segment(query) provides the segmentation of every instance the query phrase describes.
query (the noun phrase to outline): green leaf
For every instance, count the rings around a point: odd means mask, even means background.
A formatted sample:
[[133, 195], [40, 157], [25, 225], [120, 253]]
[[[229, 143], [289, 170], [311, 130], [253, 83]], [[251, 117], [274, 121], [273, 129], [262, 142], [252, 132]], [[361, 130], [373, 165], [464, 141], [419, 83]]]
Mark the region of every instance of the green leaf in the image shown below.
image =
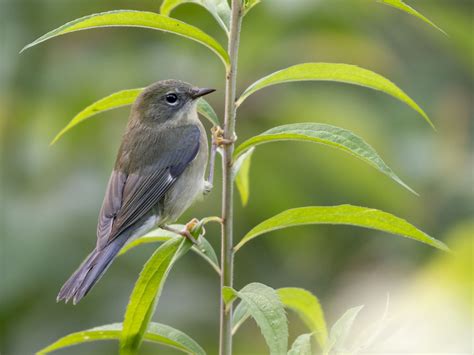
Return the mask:
[[127, 10], [117, 10], [113, 11], [100, 13], [89, 15], [69, 22], [64, 25], [45, 34], [23, 48], [20, 53], [27, 49], [54, 37], [73, 32], [95, 28], [110, 27], [137, 27], [158, 30], [171, 33], [182, 36], [195, 41], [207, 47], [217, 54], [227, 68], [229, 65], [229, 56], [222, 46], [213, 38], [198, 28], [169, 17], [150, 12]]
[[188, 3], [192, 3], [197, 4], [205, 8], [216, 20], [220, 26], [224, 29], [226, 33], [229, 33], [231, 12], [228, 2], [225, 0], [164, 0], [162, 4], [160, 9], [160, 13], [165, 16], [169, 16], [172, 11], [177, 7], [183, 4]]
[[249, 175], [252, 155], [254, 151], [254, 148], [249, 148], [244, 152], [237, 157], [233, 166], [233, 173], [236, 185], [240, 195], [243, 207], [247, 205], [249, 197]]
[[186, 239], [182, 237], [175, 237], [162, 245], [157, 249], [144, 266], [136, 283], [130, 298], [126, 311], [123, 324], [123, 329], [120, 341], [120, 352], [122, 355], [129, 354], [136, 354], [139, 348], [161, 293], [165, 281], [178, 255], [180, 255], [191, 247], [191, 243]]
[[211, 105], [205, 100], [205, 99], [201, 98], [197, 100], [197, 107], [198, 113], [199, 113], [203, 116], [208, 119], [213, 126], [219, 126], [220, 122], [218, 117]]
[[[373, 148], [361, 138], [350, 131], [330, 125], [317, 123], [296, 123], [275, 127], [249, 139], [236, 148], [234, 156], [237, 159], [249, 149], [261, 144], [279, 141], [303, 141], [317, 143], [342, 150], [356, 157], [372, 166], [398, 183], [410, 191], [416, 194], [416, 192], [403, 182], [386, 164]], [[248, 178], [248, 171], [241, 174], [246, 173]]]
[[396, 98], [409, 106], [416, 111], [434, 128], [432, 123], [424, 111], [408, 96], [398, 87], [392, 82], [380, 75], [366, 69], [353, 65], [329, 63], [305, 63], [292, 66], [282, 70], [273, 73], [257, 81], [247, 88], [237, 101], [237, 105], [240, 105], [248, 96], [257, 91], [268, 86], [284, 83], [298, 81], [331, 81], [342, 82], [362, 86], [381, 91]]
[[327, 338], [328, 336], [324, 314], [318, 299], [310, 292], [304, 289], [298, 288], [282, 288], [277, 290], [278, 295], [285, 308], [291, 309], [293, 311], [298, 314], [301, 319], [312, 333], [322, 349], [326, 346]]
[[236, 291], [230, 287], [224, 286], [222, 289], [222, 296], [225, 304], [228, 305], [232, 303], [238, 296]]
[[445, 251], [449, 251], [448, 247], [443, 243], [431, 237], [418, 229], [406, 221], [391, 214], [379, 210], [356, 206], [348, 205], [341, 205], [337, 206], [314, 206], [289, 209], [262, 222], [247, 233], [235, 247], [235, 251], [239, 250], [247, 242], [259, 236], [272, 231], [295, 226], [314, 224], [334, 224], [351, 225], [378, 230], [413, 239]]
[[244, 0], [244, 17], [253, 7], [261, 2], [261, 0]]
[[[191, 338], [184, 333], [176, 329], [169, 326], [157, 323], [150, 323], [149, 327], [144, 335], [144, 340], [172, 347], [187, 353], [205, 355], [205, 351]], [[113, 324], [97, 327], [91, 329], [70, 334], [61, 338], [55, 342], [37, 353], [39, 355], [43, 355], [63, 348], [88, 342], [104, 340], [119, 340], [122, 332], [122, 323], [115, 323]]]
[[400, 10], [411, 15], [416, 17], [435, 28], [441, 32], [446, 35], [446, 32], [444, 31], [430, 20], [426, 17], [413, 8], [408, 5], [401, 0], [377, 0], [377, 2], [381, 3]]
[[244, 302], [240, 302], [235, 309], [233, 313], [232, 324], [232, 334], [234, 335], [243, 323], [250, 317], [250, 313], [247, 304]]
[[355, 320], [358, 314], [363, 307], [362, 305], [357, 307], [351, 308], [344, 313], [335, 323], [332, 327], [330, 332], [329, 339], [327, 346], [323, 354], [329, 354], [339, 350], [343, 352], [345, 345], [346, 341]]
[[236, 293], [246, 306], [250, 315], [254, 318], [262, 333], [270, 350], [270, 354], [286, 354], [288, 346], [288, 326], [285, 312], [282, 304], [275, 290], [265, 285], [258, 283], [251, 283]]
[[[178, 236], [178, 235], [172, 232], [168, 231], [159, 228], [152, 231], [141, 237], [136, 239], [131, 242], [126, 244], [120, 251], [119, 255], [123, 255], [130, 250], [140, 245], [167, 241]], [[220, 274], [220, 270], [219, 263], [217, 256], [214, 249], [204, 236], [200, 236], [197, 240], [198, 245], [193, 245], [191, 249], [193, 251], [200, 256], [206, 261]], [[170, 226], [178, 230], [182, 230], [184, 227], [184, 225], [172, 225]]]
[[291, 348], [288, 352], [288, 355], [312, 355], [311, 344], [311, 335], [313, 334], [302, 334], [295, 340]]
[[[130, 105], [135, 101], [137, 97], [145, 88], [138, 88], [136, 89], [123, 90], [112, 94], [93, 103], [77, 114], [73, 118], [55, 137], [52, 141], [51, 145], [55, 143], [66, 133], [77, 125], [94, 116], [100, 113], [117, 108]], [[210, 121], [214, 125], [219, 125], [219, 120], [210, 104], [201, 97], [197, 102], [197, 108], [198, 112]]]

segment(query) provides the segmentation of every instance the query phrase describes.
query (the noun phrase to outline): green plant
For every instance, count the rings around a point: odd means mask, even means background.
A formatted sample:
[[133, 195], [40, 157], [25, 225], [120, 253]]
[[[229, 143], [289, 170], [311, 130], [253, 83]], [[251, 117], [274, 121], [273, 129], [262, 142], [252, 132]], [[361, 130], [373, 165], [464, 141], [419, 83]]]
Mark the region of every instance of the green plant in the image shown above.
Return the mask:
[[[237, 291], [233, 287], [233, 260], [236, 252], [251, 240], [274, 230], [305, 224], [349, 224], [378, 230], [413, 239], [443, 250], [449, 250], [443, 243], [429, 236], [404, 220], [385, 212], [369, 208], [347, 205], [325, 207], [314, 206], [289, 209], [260, 223], [252, 229], [236, 244], [233, 237], [233, 223], [234, 181], [239, 191], [243, 204], [247, 204], [249, 192], [249, 173], [251, 157], [258, 145], [285, 140], [312, 142], [340, 149], [366, 162], [410, 191], [415, 192], [393, 172], [372, 147], [361, 138], [345, 129], [319, 123], [296, 123], [273, 128], [249, 139], [235, 148], [234, 143], [222, 147], [222, 209], [220, 217], [208, 217], [203, 219], [192, 232], [198, 241], [196, 246], [181, 237], [162, 230], [157, 230], [144, 236], [125, 247], [122, 254], [141, 244], [163, 242], [145, 265], [137, 281], [126, 310], [123, 323], [112, 324], [68, 335], [39, 352], [47, 353], [60, 348], [89, 341], [108, 339], [120, 340], [120, 354], [136, 354], [144, 340], [171, 346], [188, 353], [203, 354], [205, 350], [187, 335], [166, 325], [150, 322], [162, 289], [173, 264], [192, 249], [210, 264], [221, 278], [220, 325], [220, 354], [232, 353], [232, 336], [248, 317], [252, 317], [258, 324], [272, 354], [288, 353], [288, 329], [285, 308], [295, 311], [307, 326], [310, 333], [297, 337], [288, 354], [311, 354], [311, 338], [315, 340], [325, 354], [342, 346], [360, 307], [350, 309], [334, 325], [328, 334], [322, 309], [316, 297], [306, 290], [295, 288], [274, 289], [259, 283], [252, 283]], [[252, 84], [238, 98], [236, 89], [238, 53], [242, 20], [260, 0], [232, 0], [231, 6], [226, 0], [163, 0], [160, 13], [122, 10], [90, 15], [70, 22], [48, 33], [26, 46], [23, 50], [57, 36], [77, 31], [101, 27], [140, 27], [173, 33], [198, 42], [212, 50], [224, 63], [226, 88], [225, 92], [223, 137], [231, 141], [235, 135], [236, 112], [248, 96], [268, 86], [294, 81], [337, 81], [366, 87], [386, 93], [403, 102], [414, 110], [433, 126], [427, 115], [412, 99], [393, 83], [379, 74], [353, 65], [326, 63], [310, 63], [298, 64], [268, 75]], [[172, 10], [182, 4], [190, 2], [201, 5], [210, 12], [225, 32], [228, 39], [228, 50], [224, 49], [216, 40], [196, 27], [169, 17]], [[142, 89], [132, 89], [117, 92], [94, 103], [81, 112], [54, 138], [53, 143], [75, 126], [101, 112], [132, 103]], [[220, 260], [205, 238], [204, 225], [215, 221], [222, 225]], [[400, 0], [379, 0], [384, 3], [419, 18], [437, 28], [432, 22]], [[215, 126], [219, 125], [218, 116], [206, 101], [200, 100], [199, 112]], [[240, 299], [234, 313], [232, 304]]]

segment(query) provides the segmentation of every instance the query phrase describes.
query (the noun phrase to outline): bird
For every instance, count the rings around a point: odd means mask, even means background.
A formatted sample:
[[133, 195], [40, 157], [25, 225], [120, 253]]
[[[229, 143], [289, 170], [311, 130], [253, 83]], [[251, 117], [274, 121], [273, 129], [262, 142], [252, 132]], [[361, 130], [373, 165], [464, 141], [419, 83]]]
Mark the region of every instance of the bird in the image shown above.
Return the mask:
[[72, 301], [74, 306], [86, 295], [106, 271], [124, 245], [156, 227], [164, 227], [176, 221], [191, 204], [208, 189], [210, 183], [206, 181], [205, 174], [209, 156], [209, 149], [206, 131], [197, 114], [197, 99], [216, 90], [196, 87], [180, 80], [161, 80], [145, 88], [133, 103], [128, 121], [108, 184], [98, 218], [96, 246], [62, 287], [57, 297], [57, 301]]

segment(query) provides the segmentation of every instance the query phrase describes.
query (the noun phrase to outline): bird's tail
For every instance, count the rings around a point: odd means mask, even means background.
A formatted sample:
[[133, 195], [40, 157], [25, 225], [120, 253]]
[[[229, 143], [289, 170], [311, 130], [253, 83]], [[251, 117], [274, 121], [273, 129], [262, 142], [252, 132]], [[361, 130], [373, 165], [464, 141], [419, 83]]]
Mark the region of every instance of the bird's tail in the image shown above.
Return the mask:
[[90, 290], [105, 272], [112, 262], [126, 241], [119, 237], [108, 245], [100, 249], [94, 249], [62, 287], [57, 297], [57, 301], [65, 300], [67, 303], [71, 298], [75, 306]]

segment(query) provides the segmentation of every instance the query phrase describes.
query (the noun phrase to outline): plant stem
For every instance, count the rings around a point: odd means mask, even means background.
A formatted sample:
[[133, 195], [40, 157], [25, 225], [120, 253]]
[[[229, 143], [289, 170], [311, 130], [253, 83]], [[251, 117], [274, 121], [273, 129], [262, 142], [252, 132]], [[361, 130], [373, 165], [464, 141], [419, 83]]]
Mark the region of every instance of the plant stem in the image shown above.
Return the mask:
[[[234, 143], [224, 145], [222, 164], [223, 177], [222, 208], [221, 255], [221, 291], [224, 286], [233, 287], [233, 186], [232, 167], [233, 161]], [[230, 58], [230, 66], [226, 74], [225, 110], [224, 123], [224, 139], [234, 140], [235, 135], [235, 128], [236, 108], [235, 104], [238, 54], [242, 16], [242, 0], [232, 0], [231, 20], [228, 47], [228, 51]], [[220, 309], [220, 355], [232, 355], [232, 307], [226, 307], [221, 292]]]

